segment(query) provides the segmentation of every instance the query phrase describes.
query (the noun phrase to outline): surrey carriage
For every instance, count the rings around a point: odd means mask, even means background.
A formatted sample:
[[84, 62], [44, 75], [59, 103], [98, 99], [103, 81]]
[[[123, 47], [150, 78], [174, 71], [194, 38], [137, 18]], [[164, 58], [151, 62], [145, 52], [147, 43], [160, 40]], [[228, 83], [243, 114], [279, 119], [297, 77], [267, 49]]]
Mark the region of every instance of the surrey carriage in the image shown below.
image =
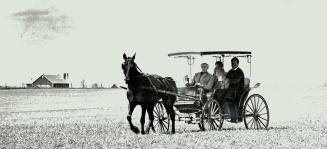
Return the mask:
[[[208, 56], [215, 57], [216, 61], [220, 61], [224, 63], [226, 58], [236, 57], [245, 59], [249, 66], [250, 76], [244, 79], [244, 86], [240, 92], [229, 88], [213, 88], [209, 91], [205, 91], [200, 87], [196, 86], [191, 86], [178, 88], [178, 94], [165, 91], [157, 90], [159, 92], [176, 96], [177, 100], [174, 104], [175, 110], [177, 113], [177, 120], [184, 121], [190, 124], [198, 124], [201, 130], [221, 130], [224, 121], [235, 123], [244, 122], [245, 127], [248, 129], [267, 129], [269, 124], [269, 109], [266, 100], [259, 94], [251, 94], [251, 90], [252, 90], [260, 86], [260, 83], [256, 83], [254, 86], [250, 87], [251, 67], [251, 61], [252, 53], [247, 51], [205, 51], [203, 52], [186, 52], [172, 53], [168, 54], [169, 57], [180, 58], [186, 58], [188, 63], [190, 66], [190, 77], [191, 75], [191, 66], [194, 62], [196, 56]], [[169, 131], [170, 123], [170, 119], [161, 100], [155, 104], [154, 113], [154, 128], [160, 132], [165, 132]], [[189, 82], [189, 77], [185, 77], [184, 81]], [[224, 80], [216, 80], [220, 82]]]

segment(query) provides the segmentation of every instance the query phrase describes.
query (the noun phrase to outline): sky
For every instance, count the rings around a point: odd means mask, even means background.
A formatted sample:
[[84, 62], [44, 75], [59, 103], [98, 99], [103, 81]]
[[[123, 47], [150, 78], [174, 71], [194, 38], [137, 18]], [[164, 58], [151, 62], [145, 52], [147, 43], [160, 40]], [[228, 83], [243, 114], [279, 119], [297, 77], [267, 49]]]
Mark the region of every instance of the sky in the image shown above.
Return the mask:
[[[131, 1], [87, 0], [83, 1], [73, 0], [31, 0], [27, 1], [13, 0], [1, 0], [0, 5], [0, 48], [1, 62], [0, 85], [20, 86], [24, 83], [30, 83], [42, 74], [58, 74], [69, 73], [73, 87], [79, 87], [82, 79], [89, 85], [97, 83], [109, 86], [113, 84], [124, 85], [124, 77], [121, 68], [123, 52], [130, 56], [136, 53], [136, 62], [143, 72], [147, 73], [173, 77], [179, 85], [184, 84], [183, 77], [187, 74], [189, 68], [185, 59], [168, 58], [168, 53], [190, 51], [208, 51], [225, 50], [248, 51], [253, 52], [251, 83], [258, 82], [270, 86], [318, 86], [324, 84], [327, 80], [327, 71], [323, 68], [327, 61], [325, 57], [327, 33], [326, 0], [269, 0], [229, 1], [211, 0], [207, 1], [181, 0], [152, 1], [148, 0]], [[200, 71], [200, 63], [206, 62], [210, 64], [209, 72], [213, 72], [214, 58], [210, 57], [198, 57], [193, 67], [193, 72]], [[241, 68], [247, 70], [246, 62], [241, 62]], [[224, 65], [227, 72], [230, 68], [229, 62]]]

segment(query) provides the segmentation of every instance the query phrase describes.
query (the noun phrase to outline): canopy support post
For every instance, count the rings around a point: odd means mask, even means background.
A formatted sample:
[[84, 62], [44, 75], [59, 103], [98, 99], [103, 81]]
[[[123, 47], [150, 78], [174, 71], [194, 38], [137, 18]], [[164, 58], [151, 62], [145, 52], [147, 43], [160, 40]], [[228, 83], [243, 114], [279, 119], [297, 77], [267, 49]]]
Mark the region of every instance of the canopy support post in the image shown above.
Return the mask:
[[194, 59], [196, 59], [192, 56], [187, 56], [186, 59], [187, 57], [187, 62], [189, 66], [190, 79], [194, 79], [192, 77], [192, 69], [191, 71], [192, 67], [193, 63], [194, 65]]

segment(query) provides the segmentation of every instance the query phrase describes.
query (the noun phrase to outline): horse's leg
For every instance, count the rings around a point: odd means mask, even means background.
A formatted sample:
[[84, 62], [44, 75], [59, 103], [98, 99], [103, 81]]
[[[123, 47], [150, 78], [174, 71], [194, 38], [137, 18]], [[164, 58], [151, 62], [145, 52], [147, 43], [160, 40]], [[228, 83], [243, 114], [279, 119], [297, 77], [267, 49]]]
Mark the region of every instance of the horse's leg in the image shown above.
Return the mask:
[[140, 121], [141, 125], [141, 133], [144, 134], [145, 134], [144, 127], [145, 120], [146, 106], [145, 105], [141, 105], [142, 109], [142, 113]]
[[162, 100], [165, 101], [166, 101], [166, 105], [165, 107], [167, 111], [167, 112], [170, 117], [172, 124], [172, 133], [175, 133], [175, 114], [176, 116], [173, 106], [173, 100], [169, 97], [167, 97], [166, 100]]
[[133, 124], [131, 118], [133, 112], [136, 106], [137, 105], [133, 103], [129, 103], [129, 111], [127, 117], [128, 123], [129, 121], [130, 128], [133, 132], [137, 134], [138, 132], [139, 134], [139, 129], [135, 126]]
[[175, 112], [172, 106], [168, 108], [170, 109], [169, 110], [168, 109], [169, 113], [171, 119], [172, 125], [172, 132], [174, 135], [175, 131]]
[[149, 105], [148, 107], [147, 105], [147, 109], [146, 107], [148, 114], [149, 118], [149, 122], [148, 125], [146, 129], [146, 133], [149, 133], [151, 127], [153, 127], [153, 123], [154, 117], [153, 113], [154, 105]]

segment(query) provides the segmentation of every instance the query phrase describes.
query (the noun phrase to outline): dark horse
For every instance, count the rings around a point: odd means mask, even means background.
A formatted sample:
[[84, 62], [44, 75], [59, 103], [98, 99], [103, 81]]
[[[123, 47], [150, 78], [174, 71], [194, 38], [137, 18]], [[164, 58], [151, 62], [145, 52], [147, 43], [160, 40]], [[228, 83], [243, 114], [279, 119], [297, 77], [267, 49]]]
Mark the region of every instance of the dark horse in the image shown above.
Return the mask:
[[[167, 77], [165, 78], [155, 75], [149, 75], [143, 74], [134, 61], [135, 53], [133, 57], [127, 57], [124, 52], [123, 57], [125, 61], [122, 65], [122, 68], [125, 75], [125, 82], [128, 86], [127, 93], [127, 97], [129, 101], [129, 109], [127, 117], [131, 130], [136, 133], [139, 133], [139, 129], [133, 125], [131, 118], [134, 108], [139, 104], [142, 108], [142, 113], [140, 121], [141, 123], [141, 134], [149, 133], [150, 127], [155, 132], [153, 124], [154, 116], [153, 112], [155, 104], [161, 99], [168, 114], [172, 122], [172, 133], [175, 133], [175, 112], [173, 108], [173, 105], [176, 99], [176, 97], [172, 95], [164, 94], [156, 92], [156, 90], [163, 90], [172, 92], [176, 93], [177, 89], [176, 85], [172, 78]], [[148, 112], [149, 120], [148, 126], [144, 132], [145, 114], [146, 110]]]

